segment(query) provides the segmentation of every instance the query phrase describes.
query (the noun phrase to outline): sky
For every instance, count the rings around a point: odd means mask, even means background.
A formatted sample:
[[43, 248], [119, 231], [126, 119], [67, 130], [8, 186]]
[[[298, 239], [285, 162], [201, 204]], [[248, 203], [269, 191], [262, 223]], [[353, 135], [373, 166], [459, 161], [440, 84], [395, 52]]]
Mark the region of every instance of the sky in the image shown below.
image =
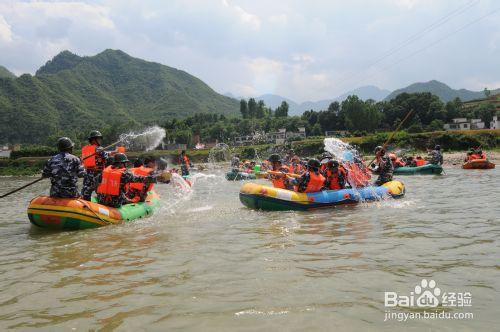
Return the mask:
[[290, 0], [286, 1], [242, 0], [168, 0], [36, 1], [18, 1], [2, 0], [0, 4], [0, 63], [16, 74], [29, 73], [34, 74], [37, 69], [61, 51], [68, 50], [82, 56], [96, 55], [106, 49], [120, 49], [133, 56], [184, 70], [200, 78], [218, 92], [247, 97], [268, 93], [281, 95], [299, 102], [332, 98], [361, 86], [372, 85], [392, 90], [414, 83], [436, 79], [456, 88], [476, 90], [500, 88], [500, 0], [396, 0], [348, 1]]

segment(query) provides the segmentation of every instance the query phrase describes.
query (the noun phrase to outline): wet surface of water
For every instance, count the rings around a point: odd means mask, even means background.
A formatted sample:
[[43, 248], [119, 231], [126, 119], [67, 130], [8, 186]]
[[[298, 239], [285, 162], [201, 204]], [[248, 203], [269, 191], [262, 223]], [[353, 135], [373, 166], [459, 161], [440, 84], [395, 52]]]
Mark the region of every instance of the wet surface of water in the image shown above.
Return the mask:
[[[500, 202], [499, 169], [488, 171], [467, 171], [450, 168], [445, 176], [422, 176], [400, 177], [407, 186], [406, 198], [316, 212], [258, 212], [243, 207], [237, 198], [241, 183], [225, 181], [223, 174], [197, 177], [192, 192], [186, 196], [166, 185], [157, 185], [165, 204], [153, 217], [127, 224], [77, 232], [45, 232], [29, 225], [25, 207], [31, 198], [48, 190], [47, 181], [0, 201], [0, 328], [42, 328], [46, 330], [77, 329], [163, 330], [176, 328], [205, 330], [291, 330], [332, 329], [345, 330], [403, 328], [458, 330], [493, 330], [498, 328], [498, 310], [500, 283]], [[408, 295], [423, 278], [434, 279], [443, 291], [472, 292], [472, 306], [466, 310], [453, 308], [450, 312], [469, 311], [474, 313], [474, 320], [415, 320], [406, 322], [384, 321], [384, 290]], [[25, 183], [32, 178], [0, 178], [2, 193]]]

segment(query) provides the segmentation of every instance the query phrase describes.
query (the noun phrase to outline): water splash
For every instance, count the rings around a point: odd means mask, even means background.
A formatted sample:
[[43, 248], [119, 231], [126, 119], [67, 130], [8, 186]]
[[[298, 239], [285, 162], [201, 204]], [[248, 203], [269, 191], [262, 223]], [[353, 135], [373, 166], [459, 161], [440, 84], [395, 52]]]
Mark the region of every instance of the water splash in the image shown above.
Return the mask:
[[348, 143], [344, 142], [337, 138], [324, 138], [324, 150], [332, 154], [338, 161], [352, 161], [355, 157], [360, 158], [360, 155], [358, 151]]
[[[325, 151], [329, 152], [336, 159], [345, 166], [349, 170], [347, 177], [347, 181], [356, 192], [357, 197], [362, 197], [359, 193], [358, 189], [362, 186], [366, 185], [370, 177], [365, 173], [366, 167], [362, 161], [363, 160], [361, 154], [352, 146], [348, 143], [344, 142], [337, 138], [325, 138], [324, 141]], [[372, 188], [374, 196], [378, 196], [374, 188], [369, 186], [366, 188]], [[364, 203], [364, 199], [360, 199], [360, 203]]]
[[223, 143], [219, 143], [211, 149], [209, 153], [208, 160], [208, 168], [212, 170], [213, 170], [217, 168], [217, 163], [222, 162], [229, 162], [231, 159], [233, 154], [230, 147], [227, 144]]
[[154, 149], [159, 146], [165, 137], [166, 133], [164, 129], [158, 126], [153, 126], [145, 129], [139, 132], [134, 132], [132, 131], [128, 133], [122, 134], [119, 137], [120, 142], [126, 145], [129, 150], [143, 151], [141, 150], [149, 151]]

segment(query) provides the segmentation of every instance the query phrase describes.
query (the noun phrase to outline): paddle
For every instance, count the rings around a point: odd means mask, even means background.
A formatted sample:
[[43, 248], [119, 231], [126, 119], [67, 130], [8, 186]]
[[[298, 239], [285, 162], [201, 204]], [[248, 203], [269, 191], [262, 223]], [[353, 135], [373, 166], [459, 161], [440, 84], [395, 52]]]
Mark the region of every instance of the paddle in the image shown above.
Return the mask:
[[[0, 199], [8, 196], [19, 191], [28, 187], [46, 178], [43, 177], [41, 178], [40, 178], [20, 187], [0, 196]], [[121, 142], [119, 141], [116, 142], [105, 147], [102, 149], [107, 149]], [[82, 161], [91, 157], [95, 155], [97, 153], [94, 153], [82, 159]]]
[[[415, 110], [411, 109], [407, 114], [404, 119], [400, 122], [396, 129], [394, 130], [386, 141], [383, 145], [382, 147], [385, 151], [386, 146], [387, 146], [394, 136], [396, 132], [398, 132], [400, 128], [403, 124], [409, 117], [413, 112]], [[369, 164], [368, 162], [368, 165], [370, 165], [375, 161], [376, 157], [376, 155]]]
[[291, 173], [285, 173], [278, 171], [267, 171], [267, 173], [276, 176], [287, 176], [295, 178], [298, 178], [302, 176], [297, 174]]
[[19, 191], [36, 183], [44, 179], [43, 177], [41, 178], [39, 178], [31, 182], [16, 189], [5, 194], [1, 196], [0, 197], [1, 198], [7, 197], [8, 196]]

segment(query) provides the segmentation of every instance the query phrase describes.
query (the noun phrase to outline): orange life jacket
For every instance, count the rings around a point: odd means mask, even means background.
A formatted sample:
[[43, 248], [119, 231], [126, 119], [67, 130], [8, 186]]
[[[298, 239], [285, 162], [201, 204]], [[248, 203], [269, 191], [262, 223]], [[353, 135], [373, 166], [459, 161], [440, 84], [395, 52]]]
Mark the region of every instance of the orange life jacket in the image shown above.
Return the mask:
[[300, 164], [296, 164], [294, 167], [294, 164], [291, 164], [289, 168], [290, 172], [291, 173], [300, 175], [302, 173], [303, 169], [302, 165]]
[[[130, 171], [135, 175], [145, 177], [145, 176], [149, 176], [153, 170], [154, 169], [143, 166], [140, 166], [140, 167], [131, 168]], [[135, 182], [131, 183], [130, 183], [127, 189], [134, 189], [139, 191], [143, 191], [145, 187], [145, 183]], [[152, 183], [148, 185], [147, 191], [151, 191], [153, 188], [154, 184]]]
[[420, 166], [422, 166], [426, 164], [426, 161], [423, 159], [415, 159], [415, 163], [417, 167]]
[[[273, 185], [273, 187], [277, 188], [286, 189], [285, 181], [286, 177], [285, 175], [281, 176], [279, 176], [271, 175], [271, 181]], [[289, 172], [289, 168], [285, 166], [282, 166], [279, 171], [283, 170], [288, 173]]]
[[121, 180], [122, 175], [126, 170], [126, 168], [116, 169], [112, 168], [112, 166], [108, 166], [103, 170], [101, 183], [99, 185], [97, 189], [97, 193], [112, 196], [117, 196], [120, 194]]
[[119, 146], [116, 148], [116, 152], [119, 153], [125, 153], [126, 151], [125, 147], [123, 146]]
[[83, 164], [86, 169], [92, 169], [96, 167], [96, 151], [97, 145], [92, 144], [88, 144], [82, 147], [82, 158]]
[[189, 167], [190, 165], [190, 161], [187, 155], [184, 155], [184, 156], [180, 158], [181, 162], [181, 164], [183, 164]]
[[307, 193], [312, 192], [316, 192], [320, 191], [323, 186], [325, 181], [325, 177], [318, 172], [318, 173], [313, 172], [309, 172], [309, 177], [310, 175], [309, 181], [304, 192]]
[[332, 170], [328, 169], [326, 171], [326, 177], [329, 181], [329, 185], [328, 189], [333, 190], [337, 190], [342, 189], [339, 179], [340, 178], [339, 174], [343, 174], [344, 179], [346, 179], [346, 173], [344, 169], [340, 167], [339, 167], [337, 172], [333, 174]]
[[481, 156], [479, 154], [475, 153], [474, 153], [469, 156], [469, 160], [481, 159]]

